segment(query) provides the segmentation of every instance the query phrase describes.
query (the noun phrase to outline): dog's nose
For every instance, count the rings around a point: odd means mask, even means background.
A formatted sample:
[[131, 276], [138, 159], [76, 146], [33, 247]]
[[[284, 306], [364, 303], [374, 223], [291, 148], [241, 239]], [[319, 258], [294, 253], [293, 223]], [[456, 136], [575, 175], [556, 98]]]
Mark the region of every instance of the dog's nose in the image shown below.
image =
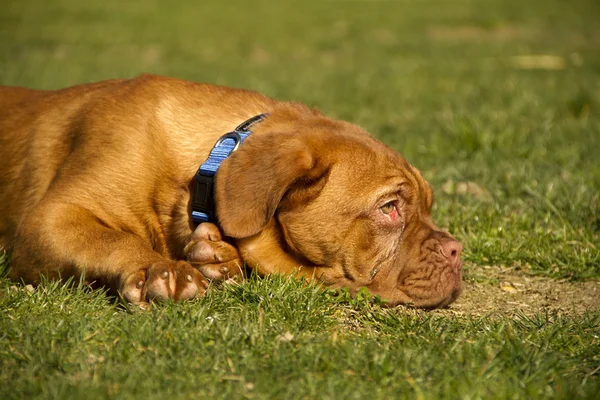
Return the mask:
[[440, 249], [441, 254], [445, 257], [454, 265], [458, 263], [460, 259], [460, 255], [463, 247], [459, 241], [453, 240], [448, 240], [443, 243]]

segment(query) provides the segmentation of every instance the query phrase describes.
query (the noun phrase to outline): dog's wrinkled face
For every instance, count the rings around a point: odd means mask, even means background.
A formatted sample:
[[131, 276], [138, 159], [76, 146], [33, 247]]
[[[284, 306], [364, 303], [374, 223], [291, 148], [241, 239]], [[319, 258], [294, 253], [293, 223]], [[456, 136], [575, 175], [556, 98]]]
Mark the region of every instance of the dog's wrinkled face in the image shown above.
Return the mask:
[[460, 244], [449, 235], [435, 226], [430, 215], [433, 197], [431, 189], [418, 172], [397, 154], [383, 146], [371, 145], [344, 151], [342, 144], [338, 149], [343, 155], [331, 166], [320, 194], [307, 202], [293, 200], [293, 192], [284, 197], [277, 215], [288, 246], [296, 250], [315, 265], [336, 266], [343, 276], [335, 276], [329, 283], [335, 286], [346, 286], [355, 289], [365, 286], [372, 292], [394, 304], [411, 302], [418, 306], [429, 307], [445, 306], [456, 299], [460, 290], [461, 280]]
[[[293, 259], [301, 266], [318, 266], [320, 278], [333, 287], [348, 287], [354, 292], [365, 287], [392, 305], [409, 304], [427, 308], [444, 307], [456, 299], [461, 287], [461, 245], [448, 234], [435, 226], [430, 215], [433, 198], [431, 188], [418, 171], [407, 163], [401, 156], [354, 125], [316, 118], [293, 127], [278, 127], [276, 121], [263, 127], [272, 133], [258, 133], [252, 137], [226, 162], [217, 182], [217, 199], [219, 218], [226, 234], [239, 239], [275, 235], [279, 248], [290, 257], [280, 258], [282, 263]], [[237, 202], [247, 205], [246, 216], [236, 215], [224, 191], [238, 192]], [[260, 246], [252, 246], [252, 240], [246, 240], [252, 260], [259, 263], [274, 259], [268, 254], [261, 254]]]

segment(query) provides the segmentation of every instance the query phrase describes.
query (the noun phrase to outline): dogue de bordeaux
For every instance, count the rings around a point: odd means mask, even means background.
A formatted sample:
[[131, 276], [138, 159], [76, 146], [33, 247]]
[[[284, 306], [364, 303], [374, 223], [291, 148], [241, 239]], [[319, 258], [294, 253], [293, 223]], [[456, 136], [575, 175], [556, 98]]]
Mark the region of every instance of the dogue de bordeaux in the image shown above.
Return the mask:
[[[431, 187], [403, 157], [354, 124], [328, 118], [302, 104], [276, 101], [255, 92], [144, 74], [136, 79], [112, 80], [50, 91], [0, 87], [0, 246], [13, 253], [9, 277], [35, 285], [43, 274], [51, 279], [76, 277], [108, 288], [130, 302], [142, 305], [154, 299], [187, 299], [204, 294], [210, 280], [232, 279], [241, 273], [242, 263], [262, 274], [296, 274], [334, 288], [347, 287], [354, 293], [364, 286], [392, 306], [404, 303], [426, 308], [445, 307], [456, 299], [461, 290], [461, 244], [434, 224], [430, 215], [433, 199]], [[198, 184], [199, 168], [228, 137], [237, 148], [221, 161], [211, 183]], [[213, 220], [194, 221], [192, 207], [198, 190], [213, 193], [215, 212]], [[259, 116], [246, 133], [251, 132], [242, 143], [228, 132], [255, 116]]]

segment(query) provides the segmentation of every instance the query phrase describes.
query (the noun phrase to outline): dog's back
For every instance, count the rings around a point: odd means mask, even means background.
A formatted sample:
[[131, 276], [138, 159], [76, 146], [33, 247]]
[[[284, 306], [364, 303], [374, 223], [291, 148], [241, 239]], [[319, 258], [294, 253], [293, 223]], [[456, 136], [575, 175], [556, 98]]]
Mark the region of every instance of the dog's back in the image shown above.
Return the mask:
[[0, 86], [0, 114], [4, 115], [7, 111], [10, 112], [12, 108], [22, 103], [28, 99], [44, 95], [46, 91], [30, 89], [26, 88], [5, 86]]

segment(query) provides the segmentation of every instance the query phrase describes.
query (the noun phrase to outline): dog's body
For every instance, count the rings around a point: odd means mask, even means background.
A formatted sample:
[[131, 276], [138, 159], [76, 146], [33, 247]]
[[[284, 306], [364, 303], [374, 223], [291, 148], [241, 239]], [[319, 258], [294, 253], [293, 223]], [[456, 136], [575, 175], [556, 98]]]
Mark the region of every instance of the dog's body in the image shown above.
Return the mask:
[[[411, 303], [428, 308], [452, 303], [460, 291], [460, 244], [434, 226], [429, 214], [433, 197], [428, 184], [404, 159], [353, 124], [328, 119], [302, 105], [275, 101], [257, 93], [152, 76], [134, 79], [102, 82], [50, 92], [15, 88], [0, 88], [0, 246], [12, 250], [11, 278], [36, 283], [41, 273], [52, 278], [82, 276], [119, 291], [127, 300], [138, 304], [154, 298], [189, 298], [205, 291], [206, 278], [221, 279], [236, 275], [240, 258], [260, 273], [295, 273], [318, 278], [333, 287], [366, 288], [393, 304]], [[270, 115], [256, 126], [247, 141], [222, 164], [216, 176], [216, 203], [220, 228], [236, 247], [223, 241], [215, 224], [193, 225], [190, 218], [190, 191], [193, 177], [219, 137], [247, 119], [266, 112]]]

